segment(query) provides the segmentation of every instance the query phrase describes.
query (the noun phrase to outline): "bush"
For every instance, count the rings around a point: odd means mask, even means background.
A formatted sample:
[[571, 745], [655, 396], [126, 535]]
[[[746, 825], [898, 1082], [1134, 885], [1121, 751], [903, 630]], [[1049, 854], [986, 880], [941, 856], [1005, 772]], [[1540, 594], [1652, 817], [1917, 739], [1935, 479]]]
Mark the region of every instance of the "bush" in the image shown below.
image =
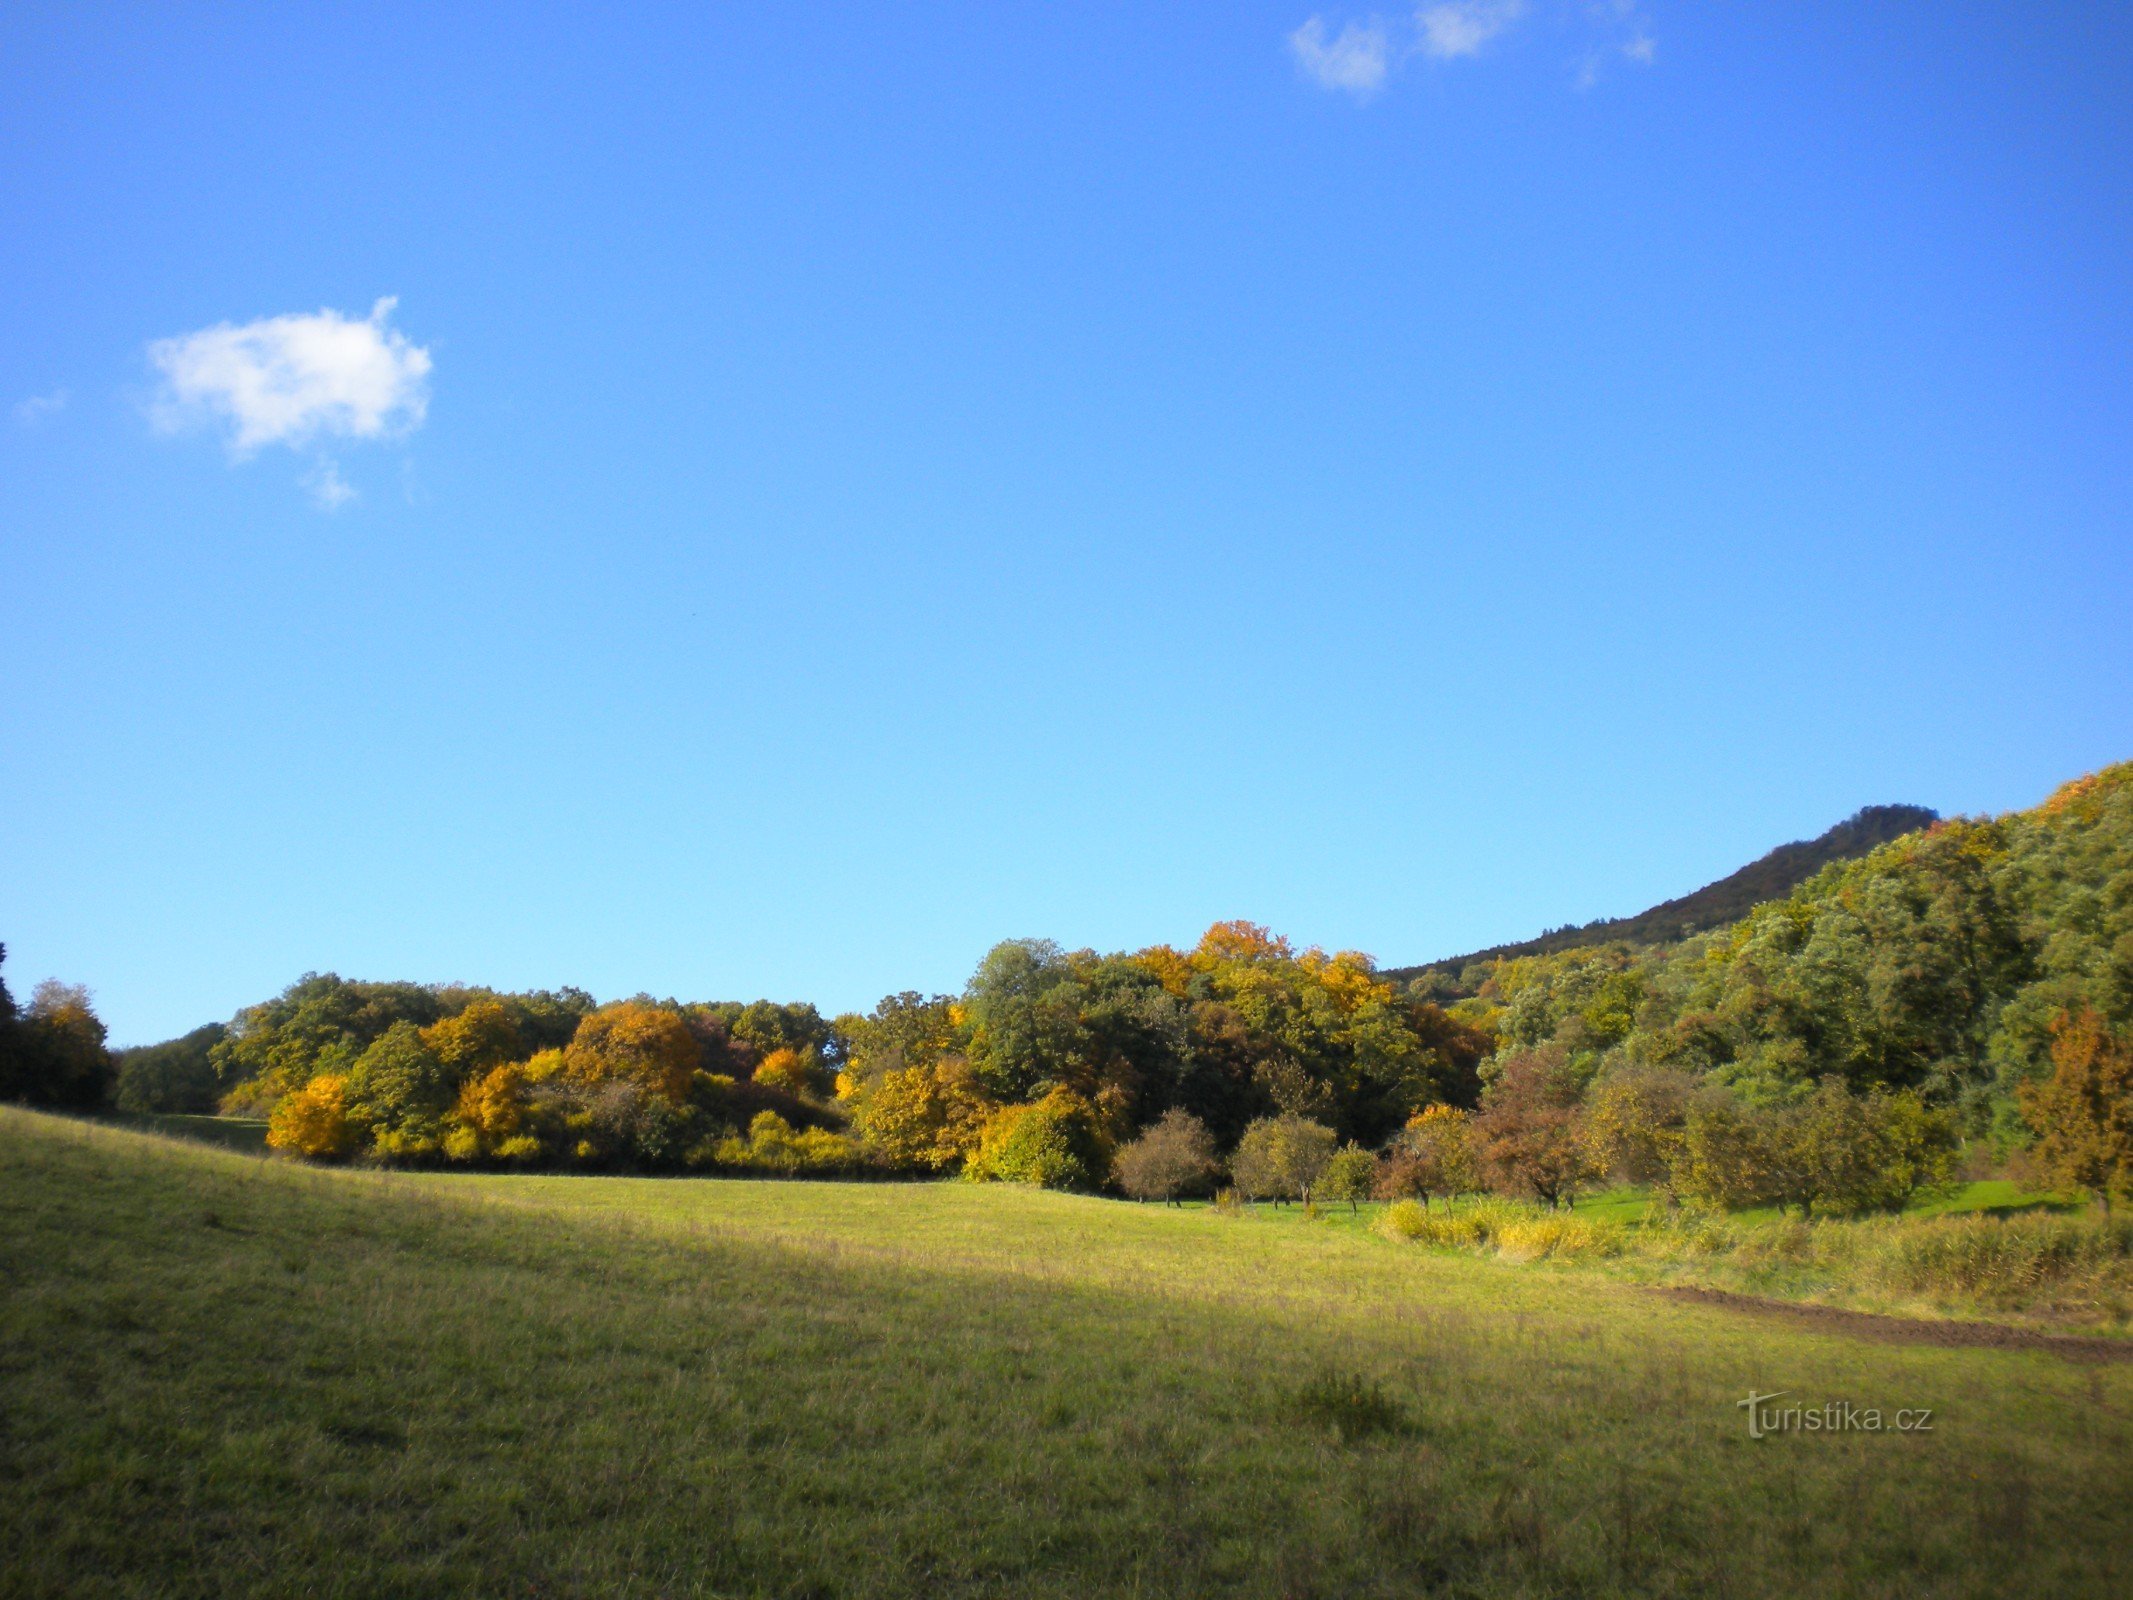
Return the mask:
[[1559, 1213], [1504, 1222], [1495, 1229], [1495, 1244], [1500, 1254], [1512, 1261], [1529, 1261], [1551, 1257], [1579, 1257], [1621, 1254], [1623, 1243], [1621, 1228]]
[[[783, 1176], [848, 1174], [865, 1165], [865, 1153], [857, 1140], [819, 1128], [795, 1129], [775, 1112], [763, 1111], [752, 1120], [746, 1138], [734, 1135], [716, 1143], [712, 1153], [717, 1165], [733, 1169], [773, 1173]], [[690, 1152], [691, 1161], [698, 1159], [700, 1146]]]
[[1079, 1095], [1057, 1089], [1036, 1103], [1002, 1109], [986, 1125], [979, 1149], [966, 1165], [965, 1176], [974, 1180], [1017, 1182], [1058, 1189], [1093, 1189], [1109, 1165], [1104, 1140], [1093, 1107]]
[[1879, 1282], [1899, 1291], [1969, 1298], [1997, 1308], [2025, 1306], [2071, 1282], [2100, 1273], [2124, 1270], [2133, 1257], [2133, 1221], [2022, 1215], [2005, 1219], [1986, 1217], [1938, 1218], [1895, 1225], [1882, 1232], [1868, 1255], [1867, 1270]]
[[1120, 1188], [1132, 1199], [1175, 1202], [1180, 1195], [1202, 1192], [1220, 1168], [1212, 1135], [1199, 1118], [1181, 1109], [1172, 1109], [1139, 1137], [1118, 1150], [1112, 1173]]
[[280, 1100], [270, 1119], [266, 1140], [270, 1148], [315, 1159], [341, 1159], [353, 1153], [358, 1131], [348, 1120], [344, 1099], [345, 1079], [335, 1075], [322, 1075]]

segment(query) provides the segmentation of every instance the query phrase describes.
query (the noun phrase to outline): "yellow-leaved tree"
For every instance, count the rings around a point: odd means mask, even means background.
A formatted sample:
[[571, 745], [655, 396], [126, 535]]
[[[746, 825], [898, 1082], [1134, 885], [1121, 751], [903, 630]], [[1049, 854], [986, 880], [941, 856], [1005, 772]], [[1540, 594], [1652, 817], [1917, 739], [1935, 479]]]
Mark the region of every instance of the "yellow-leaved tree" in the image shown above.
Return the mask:
[[346, 1079], [336, 1075], [321, 1075], [293, 1093], [283, 1097], [271, 1116], [266, 1142], [272, 1148], [316, 1159], [341, 1159], [352, 1152], [357, 1131], [348, 1120], [344, 1095]]

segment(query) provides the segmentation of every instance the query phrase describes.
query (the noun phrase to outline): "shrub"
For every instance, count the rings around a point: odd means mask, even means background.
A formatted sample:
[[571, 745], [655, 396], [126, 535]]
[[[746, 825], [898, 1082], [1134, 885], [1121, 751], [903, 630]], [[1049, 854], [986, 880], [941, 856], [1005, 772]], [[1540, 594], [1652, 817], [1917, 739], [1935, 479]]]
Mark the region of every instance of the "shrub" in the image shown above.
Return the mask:
[[1495, 1229], [1495, 1246], [1507, 1260], [1529, 1261], [1550, 1257], [1576, 1257], [1620, 1254], [1623, 1246], [1621, 1229], [1570, 1215], [1557, 1214], [1504, 1222]]
[[1430, 1214], [1423, 1205], [1412, 1199], [1403, 1199], [1395, 1202], [1377, 1219], [1376, 1230], [1390, 1238], [1410, 1241], [1421, 1237], [1427, 1230], [1431, 1220]]
[[2025, 1306], [2061, 1286], [2105, 1272], [2122, 1272], [2133, 1257], [2133, 1222], [2070, 1217], [2020, 1216], [2003, 1219], [1988, 1217], [1938, 1218], [1894, 1225], [1879, 1233], [1868, 1256], [1867, 1271], [1879, 1282], [1900, 1291], [1969, 1298], [1997, 1308]]
[[1213, 1137], [1199, 1118], [1181, 1109], [1171, 1109], [1141, 1136], [1120, 1148], [1113, 1165], [1113, 1178], [1127, 1195], [1138, 1200], [1175, 1201], [1182, 1194], [1202, 1192], [1220, 1168]]
[[1093, 1189], [1108, 1167], [1102, 1134], [1092, 1105], [1071, 1091], [1056, 1090], [1036, 1103], [1004, 1108], [987, 1123], [977, 1152], [966, 1165], [965, 1176], [977, 1181], [1019, 1182], [1060, 1189]]
[[[858, 1141], [820, 1128], [796, 1129], [773, 1111], [762, 1111], [752, 1119], [746, 1138], [735, 1135], [718, 1142], [712, 1152], [717, 1165], [735, 1169], [774, 1173], [785, 1176], [846, 1174], [864, 1165], [864, 1153]], [[690, 1151], [690, 1160], [698, 1159], [699, 1146]]]
[[352, 1153], [357, 1132], [347, 1119], [343, 1095], [346, 1080], [336, 1075], [321, 1075], [279, 1102], [270, 1119], [266, 1142], [271, 1148], [315, 1159], [341, 1159]]

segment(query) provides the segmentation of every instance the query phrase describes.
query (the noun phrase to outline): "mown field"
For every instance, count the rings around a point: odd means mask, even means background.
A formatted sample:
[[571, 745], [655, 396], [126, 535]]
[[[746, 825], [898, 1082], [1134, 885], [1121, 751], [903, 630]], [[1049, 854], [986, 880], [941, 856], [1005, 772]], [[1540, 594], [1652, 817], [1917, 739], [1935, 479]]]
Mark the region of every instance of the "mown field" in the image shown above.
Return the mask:
[[[306, 1169], [229, 1150], [6, 1110], [0, 1132], [0, 1593], [11, 1595], [1563, 1595], [2122, 1595], [2133, 1590], [2133, 1365], [2057, 1352], [1879, 1343], [1670, 1299], [1625, 1281], [1416, 1249], [1291, 1214], [1227, 1216], [988, 1186], [442, 1176]], [[1739, 1402], [1751, 1391], [1883, 1410], [1932, 1408], [1931, 1431], [1749, 1437]]]

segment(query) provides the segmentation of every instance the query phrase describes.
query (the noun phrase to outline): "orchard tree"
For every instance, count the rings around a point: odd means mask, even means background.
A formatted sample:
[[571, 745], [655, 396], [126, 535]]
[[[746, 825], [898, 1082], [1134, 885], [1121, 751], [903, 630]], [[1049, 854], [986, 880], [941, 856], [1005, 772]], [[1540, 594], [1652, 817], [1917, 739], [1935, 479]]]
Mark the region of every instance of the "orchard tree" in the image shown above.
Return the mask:
[[1451, 1105], [1439, 1104], [1424, 1109], [1395, 1137], [1378, 1163], [1373, 1193], [1380, 1199], [1419, 1199], [1426, 1208], [1433, 1194], [1448, 1197], [1473, 1190], [1479, 1185], [1469, 1113]]
[[1370, 1152], [1356, 1145], [1348, 1145], [1334, 1154], [1320, 1174], [1317, 1184], [1317, 1195], [1330, 1202], [1348, 1201], [1352, 1213], [1358, 1210], [1360, 1201], [1371, 1197], [1377, 1170], [1377, 1160]]
[[1338, 1147], [1337, 1135], [1331, 1128], [1291, 1113], [1255, 1120], [1244, 1132], [1231, 1163], [1233, 1180], [1246, 1197], [1307, 1200]]
[[1119, 1149], [1113, 1168], [1114, 1179], [1125, 1193], [1136, 1200], [1159, 1200], [1175, 1203], [1181, 1195], [1202, 1191], [1220, 1168], [1213, 1137], [1204, 1123], [1187, 1111], [1173, 1108], [1137, 1138]]
[[1472, 1126], [1477, 1163], [1484, 1181], [1500, 1192], [1531, 1195], [1554, 1207], [1567, 1203], [1590, 1172], [1590, 1162], [1578, 1132], [1578, 1092], [1565, 1069], [1560, 1049], [1548, 1047], [1512, 1055], [1486, 1093]]

